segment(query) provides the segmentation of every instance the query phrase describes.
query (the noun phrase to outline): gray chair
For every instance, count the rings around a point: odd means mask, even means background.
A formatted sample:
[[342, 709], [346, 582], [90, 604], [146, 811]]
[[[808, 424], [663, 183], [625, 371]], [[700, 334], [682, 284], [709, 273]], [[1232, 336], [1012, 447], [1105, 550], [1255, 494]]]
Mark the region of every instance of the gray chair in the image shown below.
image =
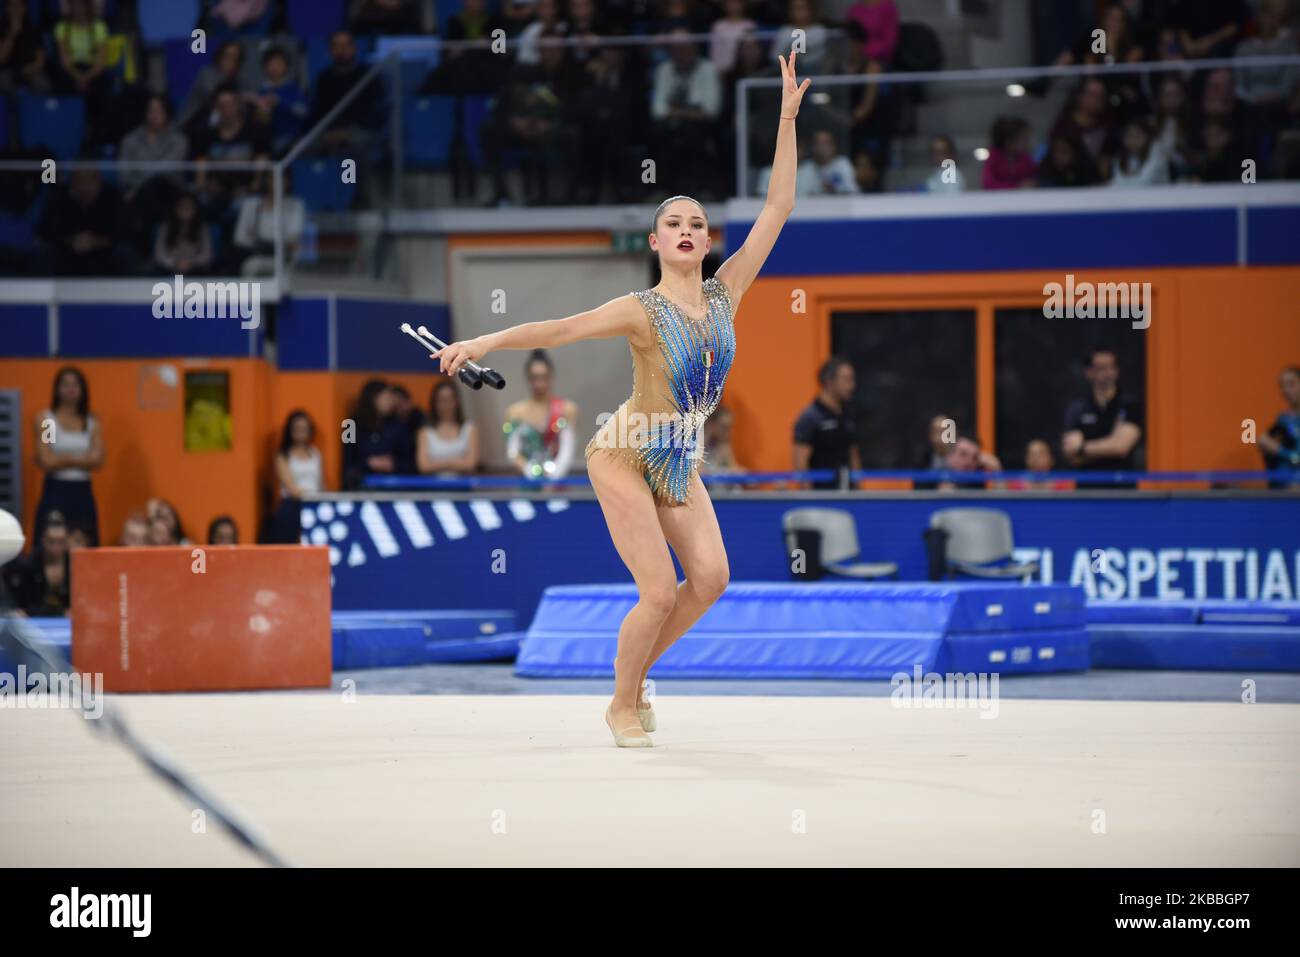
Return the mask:
[[851, 514], [844, 510], [825, 508], [798, 508], [786, 512], [783, 517], [783, 531], [788, 555], [811, 535], [816, 537], [817, 547], [806, 550], [812, 552], [817, 574], [809, 577], [821, 577], [821, 573], [828, 573], [850, 579], [868, 580], [892, 576], [897, 578], [898, 566], [892, 562], [854, 562], [861, 552], [854, 520]]
[[[1038, 562], [1018, 563], [1011, 561], [1014, 547], [1010, 517], [1002, 510], [983, 508], [951, 508], [938, 510], [931, 515], [930, 527], [945, 532], [945, 566], [949, 574], [957, 572], [975, 577], [991, 579], [1026, 579], [1039, 571]], [[991, 565], [995, 562], [1005, 562], [1008, 564]]]

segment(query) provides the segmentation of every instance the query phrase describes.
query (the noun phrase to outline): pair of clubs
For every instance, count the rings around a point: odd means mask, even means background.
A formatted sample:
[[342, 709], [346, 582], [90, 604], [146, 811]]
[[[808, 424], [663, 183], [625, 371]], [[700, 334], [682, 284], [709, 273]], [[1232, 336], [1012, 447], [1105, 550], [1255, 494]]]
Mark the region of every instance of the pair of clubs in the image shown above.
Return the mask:
[[[458, 372], [458, 378], [467, 386], [474, 390], [480, 390], [485, 383], [498, 390], [505, 388], [505, 380], [499, 373], [488, 367], [483, 367], [472, 361], [467, 361]], [[423, 325], [414, 330], [409, 323], [403, 323], [400, 330], [415, 339], [432, 354], [437, 350], [446, 348], [446, 344], [436, 337]]]

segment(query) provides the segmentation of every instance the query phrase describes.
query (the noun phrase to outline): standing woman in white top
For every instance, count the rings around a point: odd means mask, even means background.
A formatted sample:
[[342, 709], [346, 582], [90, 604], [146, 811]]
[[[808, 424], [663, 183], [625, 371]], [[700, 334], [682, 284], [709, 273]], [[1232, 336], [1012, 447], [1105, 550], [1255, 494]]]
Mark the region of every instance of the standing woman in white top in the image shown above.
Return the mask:
[[59, 370], [55, 377], [50, 407], [40, 412], [35, 420], [35, 442], [36, 464], [45, 474], [42, 495], [37, 509], [32, 541], [40, 542], [49, 513], [56, 510], [62, 512], [69, 529], [82, 529], [91, 547], [99, 544], [98, 517], [91, 481], [91, 472], [101, 467], [104, 457], [102, 434], [98, 421], [89, 411], [88, 385], [82, 371], [69, 365]]
[[451, 380], [445, 379], [434, 386], [431, 394], [429, 424], [421, 429], [417, 452], [417, 464], [421, 474], [432, 474], [438, 477], [456, 477], [476, 473], [479, 463], [479, 440], [474, 424], [466, 419], [457, 389]]
[[284, 425], [279, 449], [275, 458], [275, 470], [280, 486], [280, 502], [269, 529], [268, 541], [280, 543], [297, 543], [301, 537], [300, 516], [300, 500], [303, 495], [320, 492], [323, 488], [323, 471], [321, 454], [314, 444], [316, 431], [313, 421], [304, 410], [298, 409], [289, 413]]

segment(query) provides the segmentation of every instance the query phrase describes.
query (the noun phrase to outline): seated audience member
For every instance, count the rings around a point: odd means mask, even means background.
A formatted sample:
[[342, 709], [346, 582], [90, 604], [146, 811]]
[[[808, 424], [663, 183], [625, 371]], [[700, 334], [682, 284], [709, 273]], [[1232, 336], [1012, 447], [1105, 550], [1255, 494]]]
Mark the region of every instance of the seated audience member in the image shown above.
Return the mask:
[[1200, 131], [1200, 145], [1194, 154], [1186, 177], [1189, 181], [1212, 183], [1242, 182], [1244, 155], [1231, 127], [1221, 119], [1212, 118], [1205, 121]]
[[899, 40], [900, 26], [899, 12], [892, 0], [857, 0], [847, 12], [847, 22], [861, 29], [861, 55], [868, 61], [878, 63], [883, 69], [891, 64]]
[[238, 530], [233, 518], [227, 515], [222, 515], [213, 519], [208, 528], [207, 545], [238, 545]]
[[188, 545], [193, 543], [185, 536], [176, 508], [165, 499], [155, 497], [147, 500], [145, 512], [150, 524], [150, 544], [173, 544]]
[[394, 414], [398, 399], [384, 379], [371, 379], [363, 387], [351, 417], [356, 429], [350, 440], [345, 430], [343, 449], [343, 487], [347, 490], [359, 489], [365, 476], [375, 474], [396, 475], [408, 440], [404, 425], [396, 421]]
[[130, 512], [125, 521], [117, 545], [124, 547], [141, 547], [149, 545], [149, 520], [143, 511], [138, 510]]
[[[734, 69], [741, 40], [749, 31], [757, 28], [757, 23], [748, 16], [744, 0], [723, 0], [721, 7], [721, 16], [713, 22], [710, 28], [709, 58], [721, 76]], [[813, 72], [801, 55], [798, 62], [804, 72]], [[785, 37], [788, 45], [789, 33]]]
[[1178, 180], [1183, 177], [1190, 153], [1191, 128], [1187, 92], [1181, 80], [1175, 76], [1169, 75], [1161, 78], [1157, 86], [1155, 114], [1152, 121], [1154, 134], [1170, 161], [1172, 178]]
[[659, 177], [679, 177], [682, 181], [703, 182], [709, 187], [700, 193], [708, 196], [713, 190], [719, 167], [716, 127], [722, 106], [722, 89], [718, 73], [711, 60], [701, 56], [695, 43], [683, 27], [672, 31], [667, 38], [669, 54], [654, 70], [652, 83], [649, 136], [659, 163]]
[[263, 18], [272, 4], [272, 0], [219, 0], [208, 12], [217, 31], [236, 33], [254, 24]]
[[271, 47], [262, 54], [263, 79], [253, 99], [256, 121], [269, 131], [271, 154], [277, 158], [283, 155], [300, 136], [310, 107], [307, 96], [291, 73], [289, 59], [284, 50], [278, 47]]
[[1022, 118], [1005, 116], [996, 119], [991, 132], [991, 144], [988, 157], [984, 164], [982, 184], [984, 189], [1015, 189], [1035, 186], [1036, 167], [1031, 154], [1030, 134], [1028, 125]]
[[[182, 185], [179, 171], [170, 173], [139, 171], [124, 168], [120, 175], [120, 182], [125, 190], [124, 201], [128, 209], [131, 235], [142, 252], [151, 246], [149, 231], [166, 215]], [[170, 107], [165, 96], [153, 95], [147, 101], [143, 122], [124, 137], [119, 149], [119, 158], [124, 162], [184, 162], [188, 155], [188, 143], [184, 135], [170, 126]]]
[[95, 145], [117, 141], [117, 111], [113, 107], [113, 81], [106, 64], [108, 25], [96, 16], [90, 0], [66, 0], [66, 16], [55, 24], [54, 36], [57, 52], [55, 74], [56, 86], [62, 94], [84, 97], [88, 137]]
[[[1041, 439], [1032, 439], [1027, 443], [1024, 456], [1026, 471], [1045, 475], [1053, 471], [1055, 467], [1054, 455], [1048, 441]], [[1030, 478], [1026, 477], [1007, 480], [1006, 487], [1012, 490], [1041, 491], [1069, 489], [1073, 486], [1068, 480], [1062, 479]]]
[[[795, 471], [832, 469], [837, 471], [846, 467], [856, 471], [862, 469], [857, 437], [857, 422], [849, 407], [856, 388], [854, 367], [848, 359], [841, 356], [833, 356], [824, 363], [818, 373], [819, 393], [801, 413], [794, 424], [792, 466]], [[815, 489], [834, 489], [839, 487], [838, 477], [816, 481], [806, 486]]]
[[1152, 133], [1145, 120], [1133, 117], [1123, 127], [1120, 148], [1113, 159], [1110, 186], [1120, 188], [1169, 184], [1169, 160], [1160, 141], [1152, 138]]
[[244, 58], [243, 47], [237, 41], [230, 41], [221, 45], [216, 54], [214, 62], [202, 68], [197, 75], [176, 118], [177, 127], [184, 132], [192, 145], [211, 125], [215, 94], [222, 88], [233, 88], [240, 100], [252, 95], [253, 89], [242, 76]]
[[1058, 118], [1052, 131], [1052, 136], [1064, 135], [1082, 147], [1088, 159], [1096, 167], [1099, 177], [1104, 173], [1108, 173], [1108, 158], [1113, 150], [1112, 133], [1113, 119], [1110, 114], [1106, 86], [1098, 77], [1087, 77], [1082, 80]]
[[418, 441], [417, 456], [418, 471], [422, 474], [445, 478], [471, 475], [478, 471], [480, 453], [478, 432], [474, 423], [466, 418], [458, 389], [450, 379], [444, 379], [434, 386], [431, 394], [428, 424], [421, 428]]
[[210, 271], [214, 256], [209, 228], [200, 211], [194, 197], [186, 192], [177, 196], [167, 218], [158, 229], [154, 245], [153, 256], [155, 267], [167, 274], [200, 275]]
[[[946, 455], [944, 462], [944, 468], [949, 471], [963, 473], [993, 473], [1002, 471], [1001, 461], [991, 453], [982, 450], [977, 440], [970, 436], [959, 436]], [[938, 484], [938, 491], [951, 491], [975, 489], [989, 487], [987, 483], [959, 483], [945, 479]], [[999, 487], [1001, 482], [995, 482], [992, 487]]]
[[800, 76], [814, 76], [818, 74], [834, 72], [835, 63], [831, 54], [831, 37], [829, 28], [820, 21], [820, 15], [815, 0], [790, 0], [788, 7], [788, 20], [777, 32], [768, 60], [775, 61], [778, 53], [788, 57], [793, 31], [797, 29], [804, 31], [803, 35], [805, 48], [796, 58], [796, 68]]
[[1267, 434], [1259, 437], [1258, 442], [1266, 469], [1291, 473], [1288, 478], [1269, 480], [1272, 487], [1300, 484], [1300, 366], [1289, 366], [1283, 369], [1279, 377], [1279, 388], [1286, 407], [1275, 419]]
[[924, 191], [931, 193], [954, 193], [966, 190], [966, 180], [957, 162], [956, 147], [952, 138], [946, 135], [937, 135], [931, 141], [930, 150], [931, 164], [934, 168], [926, 180], [923, 187]]
[[47, 63], [40, 29], [31, 14], [33, 9], [27, 0], [6, 0], [3, 11], [0, 15], [0, 96], [19, 90], [47, 94], [52, 90], [46, 71]]
[[[1256, 111], [1258, 119], [1263, 126], [1280, 125], [1284, 120], [1287, 105], [1294, 95], [1300, 78], [1300, 67], [1285, 64], [1271, 67], [1239, 67], [1236, 71], [1236, 96]], [[1257, 34], [1237, 44], [1235, 54], [1237, 59], [1295, 56], [1298, 51], [1296, 37], [1286, 25], [1288, 13], [1287, 0], [1259, 0], [1256, 13]]]
[[1097, 185], [1098, 181], [1097, 169], [1084, 150], [1070, 135], [1063, 133], [1053, 135], [1048, 153], [1039, 165], [1037, 176], [1039, 186], [1045, 188], [1068, 188]]
[[1169, 23], [1176, 30], [1180, 49], [1188, 59], [1222, 58], [1231, 56], [1247, 17], [1245, 0], [1181, 0], [1169, 10]]
[[812, 135], [811, 157], [799, 165], [798, 179], [805, 187], [800, 193], [806, 195], [848, 194], [859, 193], [853, 166], [848, 157], [840, 152], [834, 133], [822, 128]]
[[17, 608], [27, 615], [35, 617], [53, 617], [66, 615], [70, 605], [69, 530], [61, 513], [53, 512], [48, 517], [41, 537], [29, 554], [9, 562], [3, 569], [5, 585]]
[[239, 94], [233, 86], [219, 88], [215, 96], [215, 124], [201, 133], [191, 145], [198, 166], [194, 184], [207, 207], [215, 214], [226, 214], [232, 203], [253, 191], [257, 182], [257, 172], [245, 169], [223, 171], [214, 163], [247, 163], [268, 159], [270, 150], [266, 130], [249, 120]]
[[[260, 188], [257, 193], [246, 197], [241, 201], [233, 235], [233, 243], [246, 257], [239, 268], [245, 278], [274, 275], [275, 270], [275, 240], [278, 220], [274, 192], [274, 177], [269, 171], [260, 174]], [[283, 225], [284, 235], [283, 254], [286, 267], [293, 263], [300, 247], [306, 219], [305, 203], [298, 197], [290, 194], [291, 178], [286, 168], [283, 181], [284, 196]]]
[[132, 270], [118, 242], [122, 216], [121, 198], [116, 188], [104, 182], [98, 169], [82, 168], [71, 172], [67, 188], [54, 193], [45, 209], [39, 232], [51, 261], [49, 270], [57, 275], [106, 277], [129, 274]]
[[409, 391], [402, 385], [394, 383], [390, 387], [394, 397], [393, 418], [398, 427], [397, 434], [401, 439], [401, 446], [398, 452], [397, 465], [399, 474], [413, 474], [417, 473], [416, 456], [419, 434], [424, 427], [426, 419], [423, 411], [416, 407], [412, 401]]
[[353, 33], [361, 35], [399, 35], [416, 34], [421, 32], [419, 0], [351, 0], [349, 25]]
[[[357, 56], [355, 40], [348, 31], [337, 31], [331, 36], [330, 47], [331, 63], [316, 76], [310, 110], [305, 125], [309, 130], [325, 118], [365, 75], [366, 69]], [[318, 147], [323, 152], [347, 152], [362, 168], [364, 156], [374, 138], [373, 128], [376, 122], [375, 105], [379, 101], [378, 88], [371, 87], [369, 91], [352, 99], [319, 138]], [[362, 179], [359, 171], [358, 182]]]

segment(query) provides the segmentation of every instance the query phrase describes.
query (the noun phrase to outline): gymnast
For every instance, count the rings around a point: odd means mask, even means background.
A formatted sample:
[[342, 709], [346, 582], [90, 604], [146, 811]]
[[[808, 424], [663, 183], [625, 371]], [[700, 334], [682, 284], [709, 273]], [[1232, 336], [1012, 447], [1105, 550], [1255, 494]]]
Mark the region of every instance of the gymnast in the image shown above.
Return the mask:
[[[618, 297], [590, 310], [561, 319], [530, 322], [448, 345], [432, 352], [444, 373], [455, 377], [467, 362], [476, 363], [495, 350], [551, 348], [586, 339], [625, 337], [630, 345], [633, 368], [632, 394], [592, 437], [585, 450], [588, 473], [616, 550], [635, 581], [639, 599], [621, 623], [615, 660], [615, 691], [604, 717], [618, 747], [650, 747], [657, 720], [644, 694], [650, 668], [721, 595], [729, 579], [727, 555], [712, 504], [698, 472], [702, 425], [718, 404], [735, 355], [734, 315], [741, 299], [761, 269], [794, 206], [797, 160], [794, 121], [811, 79], [795, 80], [795, 51], [788, 60], [779, 55], [783, 81], [779, 129], [765, 203], [744, 244], [707, 280], [702, 280], [702, 262], [712, 243], [703, 205], [684, 195], [671, 196], [657, 207], [648, 239], [650, 249], [658, 253], [662, 279], [656, 287]], [[678, 585], [669, 546], [686, 574]]]

